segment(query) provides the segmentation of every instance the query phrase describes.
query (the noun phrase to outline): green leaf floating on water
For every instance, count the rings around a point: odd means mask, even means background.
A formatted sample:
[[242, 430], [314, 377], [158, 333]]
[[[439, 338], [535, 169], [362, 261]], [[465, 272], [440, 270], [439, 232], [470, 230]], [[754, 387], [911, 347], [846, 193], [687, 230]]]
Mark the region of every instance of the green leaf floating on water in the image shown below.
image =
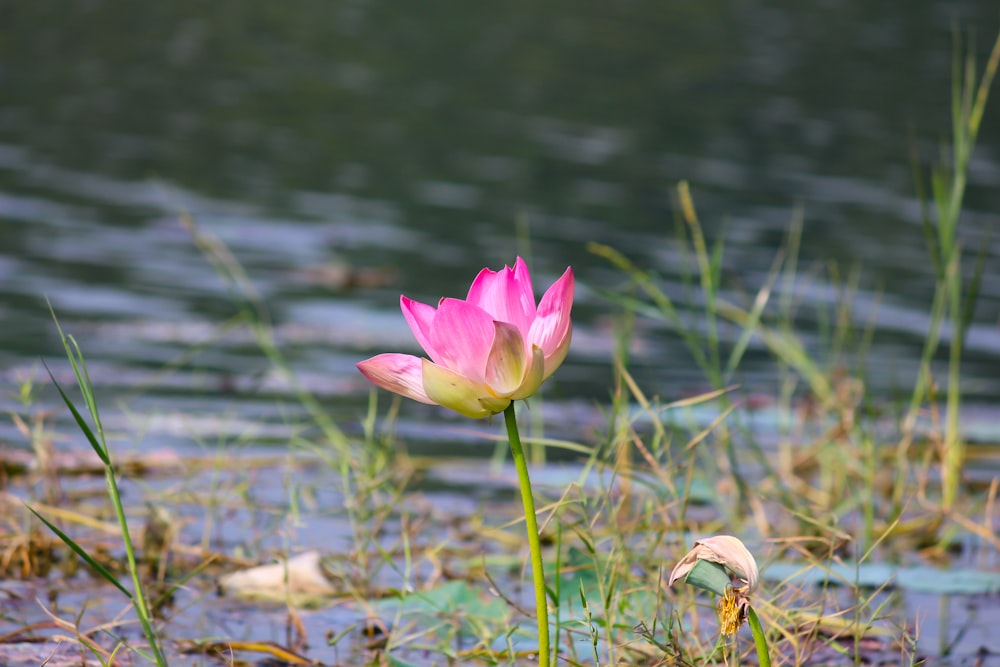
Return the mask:
[[373, 607], [381, 613], [397, 613], [418, 615], [425, 614], [433, 615], [440, 614], [461, 614], [467, 617], [481, 617], [501, 622], [510, 614], [505, 602], [499, 598], [487, 595], [482, 587], [472, 585], [463, 581], [449, 581], [433, 588], [403, 594], [401, 598], [387, 598], [374, 602]]
[[391, 654], [387, 656], [388, 663], [390, 667], [418, 667], [416, 663], [409, 662], [401, 659]]
[[[508, 634], [510, 643], [519, 650], [525, 650], [532, 644], [537, 645], [537, 631], [533, 630], [531, 622], [522, 623], [514, 634], [510, 632], [512, 612], [505, 601], [488, 593], [485, 587], [459, 580], [445, 582], [431, 588], [412, 592], [400, 592], [400, 597], [373, 601], [371, 607], [379, 614], [391, 618], [398, 616], [403, 625], [419, 627], [422, 642], [429, 645], [435, 642], [453, 642], [457, 632], [464, 636], [466, 649], [476, 645], [488, 646], [495, 650], [504, 650], [507, 646]], [[407, 667], [401, 659], [394, 658], [397, 667]]]
[[772, 582], [785, 581], [797, 584], [811, 584], [854, 585], [871, 588], [886, 586], [917, 593], [967, 595], [1000, 592], [1000, 572], [990, 572], [971, 569], [941, 569], [925, 566], [904, 567], [883, 563], [848, 563], [814, 566], [782, 561], [768, 564], [761, 578]]

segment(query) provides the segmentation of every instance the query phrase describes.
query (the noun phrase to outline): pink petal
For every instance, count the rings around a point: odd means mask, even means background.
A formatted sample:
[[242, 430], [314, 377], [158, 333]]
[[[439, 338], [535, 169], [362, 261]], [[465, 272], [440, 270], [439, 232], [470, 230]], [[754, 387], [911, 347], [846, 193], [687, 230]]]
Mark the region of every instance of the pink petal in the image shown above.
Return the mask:
[[510, 399], [492, 397], [488, 387], [448, 368], [423, 360], [423, 382], [428, 396], [435, 402], [470, 418], [482, 418], [502, 411], [510, 404]]
[[436, 362], [440, 359], [431, 342], [430, 332], [436, 311], [434, 307], [411, 299], [401, 294], [400, 301], [401, 310], [405, 318], [418, 342], [432, 360]]
[[531, 322], [535, 316], [535, 299], [529, 270], [523, 260], [518, 256], [513, 269], [506, 267], [497, 273], [485, 267], [479, 274], [471, 286], [467, 297], [467, 301], [478, 306], [491, 315], [493, 319], [512, 324], [518, 328], [522, 335], [526, 334]]
[[543, 379], [547, 379], [555, 370], [559, 368], [564, 361], [568, 353], [572, 336], [572, 329], [571, 327], [566, 330], [564, 337], [557, 346], [554, 351], [544, 358], [544, 374]]
[[483, 382], [485, 370], [495, 335], [495, 329], [492, 317], [479, 307], [457, 299], [443, 299], [435, 315], [430, 331], [430, 342], [438, 357], [434, 362], [468, 377], [475, 382]]
[[570, 313], [572, 306], [575, 280], [570, 266], [564, 273], [544, 294], [538, 306], [536, 317], [532, 323], [527, 338], [528, 343], [539, 346], [544, 351], [546, 362], [545, 377], [549, 376], [566, 356], [571, 336], [571, 322]]
[[504, 322], [494, 321], [495, 335], [485, 370], [485, 380], [494, 393], [500, 396], [508, 396], [522, 384], [528, 361], [526, 357], [524, 340], [521, 334], [514, 325]]
[[525, 373], [521, 385], [510, 395], [511, 399], [518, 400], [527, 398], [536, 393], [545, 378], [544, 372], [546, 367], [543, 352], [538, 346], [533, 346], [528, 368]]
[[428, 396], [423, 387], [422, 366], [422, 360], [415, 356], [403, 354], [388, 353], [381, 354], [356, 364], [360, 372], [373, 383], [382, 388], [423, 403], [434, 404], [433, 400]]

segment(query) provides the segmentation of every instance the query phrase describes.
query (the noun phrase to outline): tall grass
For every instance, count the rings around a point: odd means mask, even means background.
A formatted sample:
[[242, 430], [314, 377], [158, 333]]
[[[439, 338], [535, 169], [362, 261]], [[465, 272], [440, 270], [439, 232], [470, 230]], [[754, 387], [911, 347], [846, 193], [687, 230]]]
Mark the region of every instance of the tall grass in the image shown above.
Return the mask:
[[921, 207], [923, 228], [936, 282], [931, 315], [931, 325], [922, 354], [920, 373], [914, 388], [904, 426], [904, 437], [900, 444], [898, 480], [902, 481], [906, 473], [905, 459], [912, 440], [919, 410], [931, 393], [930, 363], [939, 346], [944, 323], [948, 322], [948, 364], [945, 419], [941, 447], [942, 508], [946, 513], [952, 509], [958, 496], [965, 453], [960, 424], [961, 400], [961, 363], [965, 339], [974, 311], [984, 267], [985, 244], [974, 269], [967, 281], [962, 268], [963, 251], [960, 234], [960, 221], [967, 185], [969, 167], [992, 83], [1000, 63], [1000, 35], [994, 43], [991, 54], [981, 75], [977, 75], [974, 56], [971, 51], [963, 57], [960, 37], [956, 35], [953, 62], [951, 101], [951, 135], [950, 158], [930, 170], [931, 197], [927, 197], [925, 182], [918, 157], [914, 157], [914, 180]]
[[[89, 424], [71, 399], [51, 374], [50, 378], [85, 438], [104, 466], [107, 495], [111, 502], [120, 527], [127, 564], [127, 570], [132, 580], [132, 591], [127, 588], [92, 555], [83, 547], [53, 523], [29, 506], [32, 513], [37, 517], [73, 551], [103, 578], [114, 586], [131, 601], [149, 646], [149, 653], [142, 649], [133, 647], [136, 652], [160, 667], [166, 667], [167, 661], [161, 647], [159, 637], [154, 626], [152, 610], [145, 592], [138, 562], [118, 484], [117, 474], [107, 442], [94, 389], [82, 351], [74, 338], [64, 333], [53, 311], [53, 317], [67, 357], [71, 364], [78, 387], [91, 420]], [[94, 652], [99, 659], [104, 659], [100, 653]]]
[[[363, 421], [364, 438], [361, 444], [349, 437], [331, 417], [316, 397], [303, 386], [276, 341], [267, 308], [240, 262], [220, 239], [199, 227], [192, 218], [184, 214], [180, 220], [198, 249], [226, 287], [239, 310], [238, 321], [250, 331], [262, 354], [289, 383], [296, 399], [319, 430], [321, 437], [317, 440], [301, 437], [293, 438], [292, 445], [318, 456], [337, 472], [356, 546], [350, 576], [362, 588], [375, 577], [377, 569], [388, 560], [382, 555], [372, 555], [378, 533], [389, 512], [396, 506], [409, 465], [395, 448], [391, 428], [376, 434], [375, 426], [378, 405], [376, 395], [372, 393], [368, 412]], [[387, 424], [392, 424], [400, 402], [394, 399], [384, 417]]]
[[[742, 531], [768, 546], [757, 555], [822, 573], [842, 586], [773, 580], [754, 602], [755, 637], [766, 636], [778, 664], [803, 665], [822, 653], [828, 662], [860, 665], [868, 661], [866, 641], [901, 640], [904, 661], [916, 659], [908, 629], [887, 581], [872, 588], [838, 574], [830, 563], [851, 558], [859, 568], [889, 551], [914, 551], [927, 537], [905, 520], [918, 415], [935, 401], [931, 363], [946, 336], [949, 344], [945, 418], [939, 445], [941, 476], [939, 507], [947, 513], [958, 509], [964, 456], [960, 427], [962, 351], [983, 271], [981, 261], [965, 272], [960, 221], [971, 157], [1000, 55], [999, 36], [983, 73], [978, 77], [970, 57], [957, 57], [950, 164], [930, 172], [931, 198], [924, 197], [924, 174], [917, 168], [918, 193], [925, 204], [924, 228], [937, 282], [919, 376], [902, 412], [898, 443], [874, 428], [864, 368], [875, 327], [873, 319], [858, 331], [851, 305], [859, 285], [858, 273], [829, 268], [826, 277], [839, 293], [838, 304], [818, 311], [820, 349], [811, 348], [797, 331], [797, 289], [807, 277], [800, 272], [801, 215], [794, 214], [786, 240], [755, 292], [745, 293], [724, 282], [725, 243], [707, 239], [687, 182], [676, 188], [678, 243], [685, 257], [680, 280], [691, 303], [679, 303], [659, 278], [610, 246], [593, 244], [589, 248], [621, 271], [626, 284], [604, 294], [621, 309], [606, 427], [588, 443], [547, 441], [540, 424], [524, 442], [541, 461], [546, 447], [558, 445], [578, 455], [578, 478], [567, 484], [547, 484], [536, 490], [541, 535], [548, 545], [545, 590], [559, 664], [727, 664], [748, 658], [753, 648], [746, 636], [720, 641], [711, 608], [689, 590], [666, 591], [662, 574], [699, 534]], [[314, 440], [295, 435], [296, 448], [319, 456], [337, 476], [345, 506], [325, 510], [345, 513], [354, 545], [329, 567], [341, 587], [338, 605], [352, 604], [362, 618], [353, 629], [378, 627], [388, 635], [364, 644], [357, 662], [410, 666], [408, 661], [526, 665], [523, 645], [535, 639], [532, 613], [521, 608], [519, 586], [525, 570], [521, 516], [511, 519], [493, 496], [471, 518], [424, 501], [408, 487], [412, 476], [437, 463], [408, 460], [392, 432], [398, 401], [382, 413], [374, 393], [360, 422], [361, 438], [349, 437], [295, 378], [274, 337], [263, 304], [236, 258], [216, 239], [186, 219], [192, 238], [232, 293], [242, 323], [253, 333], [263, 355], [289, 378], [295, 397], [319, 428]], [[131, 600], [150, 648], [134, 650], [151, 663], [166, 665], [163, 645], [139, 571], [113, 457], [106, 441], [96, 397], [79, 345], [58, 329], [87, 410], [81, 411], [58, 383], [60, 395], [104, 467], [107, 493], [121, 528], [131, 586], [122, 583], [76, 541], [39, 513], [38, 517], [86, 563]], [[635, 376], [628, 344], [641, 317], [663, 322], [679, 337], [705, 377], [705, 394], [673, 400], [652, 395]], [[776, 449], [765, 451], [740, 409], [740, 369], [753, 346], [768, 353], [782, 371], [774, 406], [781, 419]], [[691, 411], [709, 406], [717, 412], [706, 424], [686, 420]], [[339, 627], [327, 641], [335, 645], [353, 631]], [[446, 529], [427, 528], [443, 517], [453, 519]], [[300, 620], [289, 598], [289, 622]], [[291, 499], [292, 513], [308, 512]]]
[[[794, 295], [798, 281], [798, 251], [802, 234], [800, 217], [795, 215], [788, 236], [756, 294], [733, 300], [738, 291], [722, 285], [723, 236], [710, 245], [704, 236], [687, 182], [680, 182], [675, 195], [682, 227], [676, 242], [686, 259], [679, 268], [681, 286], [697, 288], [696, 311], [689, 315], [669, 296], [656, 273], [641, 268], [612, 247], [591, 243], [590, 250], [622, 271], [630, 281], [626, 288], [604, 293], [628, 312], [661, 320], [679, 337], [713, 389], [731, 388], [750, 342], [761, 342], [779, 363], [794, 373], [790, 387], [804, 383], [809, 401], [836, 426], [819, 437], [828, 445], [837, 440], [860, 452], [856, 460], [845, 459], [842, 450], [824, 448], [818, 452], [824, 497], [854, 497], [846, 483], [857, 473], [863, 483], [855, 507], [862, 516], [865, 542], [872, 545], [878, 538], [879, 490], [885, 458], [874, 434], [858, 416], [872, 405], [865, 383], [867, 351], [876, 333], [875, 314], [857, 335], [851, 306], [859, 274], [853, 270], [845, 279], [834, 265], [829, 268], [829, 281], [840, 289], [839, 301], [829, 314], [820, 307], [815, 315], [825, 344], [817, 351], [808, 349], [796, 331]], [[949, 161], [929, 171], [931, 197], [927, 196], [923, 171], [915, 159], [915, 178], [927, 248], [934, 268], [935, 288], [918, 374], [902, 418], [894, 458], [895, 477], [890, 492], [892, 504], [887, 513], [890, 519], [902, 513], [910, 485], [911, 447], [918, 435], [918, 418], [926, 409], [936, 410], [936, 385], [930, 365], [947, 335], [948, 361], [941, 436], [937, 442], [940, 471], [940, 509], [947, 514], [953, 510], [959, 496], [965, 456], [961, 430], [961, 365], [965, 338], [974, 312], [984, 268], [985, 243], [971, 271], [964, 271], [960, 221], [970, 162], [993, 79], [1000, 64], [1000, 36], [982, 73], [978, 75], [972, 55], [963, 55], [956, 45]], [[717, 435], [737, 487], [741, 503], [748, 498], [730, 427], [722, 424]], [[750, 446], [764, 472], [774, 472], [773, 463], [756, 449], [753, 433], [746, 433], [742, 446]], [[783, 450], [777, 464], [785, 479], [791, 479], [792, 452]], [[776, 491], [790, 507], [801, 490], [794, 485]], [[721, 322], [737, 329], [725, 343], [720, 337]], [[792, 393], [789, 388], [780, 402], [790, 414]], [[726, 392], [720, 404], [723, 409], [730, 405], [734, 394]], [[855, 355], [845, 372], [841, 368], [846, 354]], [[789, 438], [804, 439], [806, 433], [788, 433]]]

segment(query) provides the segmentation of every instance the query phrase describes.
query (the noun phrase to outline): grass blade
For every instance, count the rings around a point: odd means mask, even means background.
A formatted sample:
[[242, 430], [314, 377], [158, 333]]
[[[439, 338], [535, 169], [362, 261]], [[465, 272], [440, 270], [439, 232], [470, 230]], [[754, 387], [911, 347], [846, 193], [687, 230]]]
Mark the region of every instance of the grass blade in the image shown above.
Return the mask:
[[106, 580], [115, 586], [132, 601], [133, 597], [132, 593], [119, 582], [117, 578], [102, 565], [91, 556], [77, 543], [73, 539], [35, 510], [29, 505], [25, 506], [54, 533], [71, 549]]
[[85, 436], [93, 449], [97, 454], [105, 466], [111, 466], [110, 458], [105, 448], [97, 438], [90, 427], [86, 422], [71, 400], [62, 388], [45, 362], [43, 360], [43, 364], [53, 384], [56, 388], [66, 405], [71, 412], [78, 426]]

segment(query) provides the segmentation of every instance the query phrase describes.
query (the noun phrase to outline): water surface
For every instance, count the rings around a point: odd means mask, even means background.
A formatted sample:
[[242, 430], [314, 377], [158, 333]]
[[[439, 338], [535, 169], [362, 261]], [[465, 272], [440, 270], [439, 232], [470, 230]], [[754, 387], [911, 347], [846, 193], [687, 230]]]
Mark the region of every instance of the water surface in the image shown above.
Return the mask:
[[[724, 240], [725, 297], [743, 302], [761, 286], [793, 220], [802, 220], [800, 276], [783, 290], [799, 304], [795, 332], [821, 361], [831, 347], [827, 327], [837, 304], [850, 299], [854, 327], [877, 327], [865, 361], [849, 354], [828, 363], [865, 378], [877, 403], [894, 403], [911, 389], [928, 325], [933, 282], [912, 181], [911, 147], [925, 168], [938, 161], [948, 134], [954, 25], [970, 33], [981, 64], [998, 28], [995, 2], [924, 0], [878, 5], [852, 0], [809, 3], [738, 1], [669, 6], [651, 0], [486, 6], [453, 0], [432, 6], [343, 0], [286, 7], [255, 0], [218, 8], [183, 2], [152, 5], [97, 0], [77, 3], [21, 3], [6, 11], [8, 30], [0, 40], [0, 359], [3, 408], [18, 409], [11, 395], [20, 378], [41, 376], [40, 357], [66, 382], [70, 381], [46, 300], [86, 352], [110, 427], [132, 448], [168, 446], [196, 454], [229, 443], [284, 446], [305, 417], [288, 380], [267, 361], [246, 329], [228, 327], [240, 305], [179, 221], [184, 214], [222, 241], [244, 267], [297, 378], [345, 428], [356, 431], [370, 392], [353, 363], [378, 351], [417, 351], [398, 309], [399, 292], [425, 301], [463, 294], [477, 271], [528, 256], [539, 291], [572, 263], [578, 279], [574, 345], [565, 366], [548, 385], [542, 411], [549, 434], [593, 441], [606, 425], [597, 407], [608, 400], [618, 307], [601, 296], [627, 281], [586, 247], [591, 241], [612, 245], [661, 277], [663, 287], [681, 303], [699, 304], [680, 280], [687, 260], [675, 239], [675, 183], [688, 179], [710, 242]], [[975, 425], [991, 425], [1000, 384], [1000, 235], [996, 234], [1000, 204], [1000, 99], [987, 108], [971, 171], [962, 234], [966, 268], [983, 252], [984, 280], [969, 336], [962, 383]], [[642, 387], [668, 400], [708, 389], [708, 382], [673, 331], [640, 318], [631, 363]], [[403, 404], [398, 429], [411, 448], [430, 453], [492, 453], [477, 434], [498, 432], [425, 406]], [[772, 357], [755, 342], [735, 378], [748, 396], [774, 396], [782, 377]], [[0, 429], [4, 443], [26, 445], [9, 423]], [[831, 277], [856, 276], [857, 290], [847, 293]], [[56, 407], [56, 396], [47, 390], [39, 405]]]

